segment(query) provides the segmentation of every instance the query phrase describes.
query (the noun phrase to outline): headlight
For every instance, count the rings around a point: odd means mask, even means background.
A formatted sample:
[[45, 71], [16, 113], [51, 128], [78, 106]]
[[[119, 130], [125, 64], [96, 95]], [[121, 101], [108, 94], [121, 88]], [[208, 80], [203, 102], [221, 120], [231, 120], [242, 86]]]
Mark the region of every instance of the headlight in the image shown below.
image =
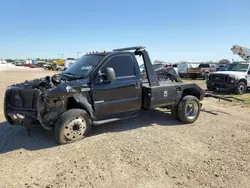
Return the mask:
[[235, 81], [235, 77], [229, 76], [229, 81], [230, 83], [234, 83]]
[[57, 75], [53, 75], [52, 78], [52, 80], [53, 84], [57, 85], [61, 83], [61, 77], [60, 76], [56, 74]]

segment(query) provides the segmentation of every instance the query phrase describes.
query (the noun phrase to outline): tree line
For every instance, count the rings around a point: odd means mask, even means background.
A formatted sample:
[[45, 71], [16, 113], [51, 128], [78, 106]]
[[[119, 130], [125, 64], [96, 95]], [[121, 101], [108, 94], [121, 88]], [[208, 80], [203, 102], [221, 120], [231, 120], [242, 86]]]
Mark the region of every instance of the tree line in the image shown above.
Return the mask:
[[[227, 59], [222, 59], [219, 61], [215, 61], [201, 62], [199, 63], [206, 63], [217, 64], [215, 63], [223, 64], [227, 64], [231, 62]], [[167, 64], [167, 62], [160, 60], [156, 60], [152, 63], [155, 64]]]

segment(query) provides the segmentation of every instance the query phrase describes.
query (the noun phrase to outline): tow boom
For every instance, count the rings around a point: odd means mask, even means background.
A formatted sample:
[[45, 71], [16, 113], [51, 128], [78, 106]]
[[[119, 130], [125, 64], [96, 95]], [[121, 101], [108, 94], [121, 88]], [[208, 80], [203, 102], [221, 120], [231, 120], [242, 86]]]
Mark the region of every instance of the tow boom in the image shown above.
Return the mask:
[[233, 54], [238, 55], [244, 60], [250, 60], [250, 49], [249, 49], [245, 47], [243, 47], [239, 45], [235, 45], [231, 48], [231, 52], [232, 50]]

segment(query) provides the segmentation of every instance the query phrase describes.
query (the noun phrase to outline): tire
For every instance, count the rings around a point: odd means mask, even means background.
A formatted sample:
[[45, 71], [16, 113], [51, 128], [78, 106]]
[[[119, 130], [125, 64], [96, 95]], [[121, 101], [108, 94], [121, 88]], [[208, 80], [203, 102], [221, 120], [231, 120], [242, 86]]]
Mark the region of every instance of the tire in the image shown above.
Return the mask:
[[176, 106], [172, 106], [171, 111], [171, 115], [174, 119], [179, 120], [180, 120], [178, 116], [178, 107]]
[[204, 79], [204, 80], [208, 80], [209, 76], [209, 75], [208, 71], [206, 74], [205, 72]]
[[236, 94], [241, 94], [239, 95], [246, 93], [247, 89], [247, 87], [245, 83], [241, 81], [237, 84], [236, 90]]
[[[178, 116], [181, 121], [185, 123], [191, 123], [195, 122], [198, 118], [200, 114], [200, 110], [201, 106], [199, 100], [195, 96], [187, 95], [188, 96], [183, 97], [178, 106]], [[194, 114], [189, 115], [187, 114], [188, 108], [190, 108], [189, 105], [192, 105], [193, 108], [192, 114], [193, 113]], [[191, 109], [188, 110], [192, 110], [192, 109]]]
[[63, 113], [57, 121], [55, 126], [54, 129], [55, 138], [58, 144], [66, 144], [78, 141], [85, 138], [89, 133], [91, 130], [91, 121], [86, 111], [81, 109], [72, 109]]

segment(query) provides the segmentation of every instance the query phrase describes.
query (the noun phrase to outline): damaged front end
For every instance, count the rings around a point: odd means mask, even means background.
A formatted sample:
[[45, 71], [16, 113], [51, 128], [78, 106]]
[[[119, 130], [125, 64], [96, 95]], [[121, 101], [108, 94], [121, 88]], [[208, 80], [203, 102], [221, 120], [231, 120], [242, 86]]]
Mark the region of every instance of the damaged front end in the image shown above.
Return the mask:
[[55, 75], [52, 77], [48, 76], [44, 78], [27, 81], [23, 83], [11, 85], [6, 89], [4, 101], [4, 114], [6, 119], [9, 123], [13, 125], [32, 126], [41, 126], [48, 130], [52, 130], [53, 126], [62, 113], [66, 111], [67, 107], [67, 98], [73, 95], [78, 91], [73, 90], [69, 90], [70, 87], [67, 81], [62, 81], [59, 75]]

